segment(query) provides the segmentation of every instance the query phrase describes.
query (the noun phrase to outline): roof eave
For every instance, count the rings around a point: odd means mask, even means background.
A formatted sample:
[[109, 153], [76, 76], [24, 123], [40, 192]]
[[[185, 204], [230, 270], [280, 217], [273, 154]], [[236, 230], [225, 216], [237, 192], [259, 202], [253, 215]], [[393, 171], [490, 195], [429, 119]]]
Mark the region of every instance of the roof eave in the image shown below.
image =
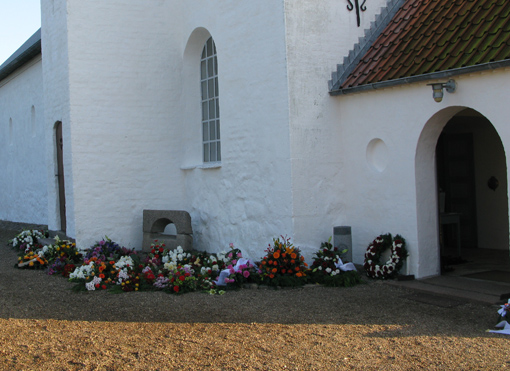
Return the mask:
[[406, 77], [403, 78], [379, 82], [340, 89], [331, 89], [328, 93], [332, 96], [344, 95], [354, 93], [374, 90], [401, 85], [406, 84], [429, 80], [448, 78], [459, 75], [484, 71], [508, 67], [510, 67], [510, 59], [499, 61], [486, 63], [477, 65], [458, 68], [445, 71], [441, 71], [414, 76]]
[[0, 66], [0, 81], [6, 78], [16, 70], [31, 60], [36, 56], [41, 53], [41, 29], [39, 29], [14, 53]]

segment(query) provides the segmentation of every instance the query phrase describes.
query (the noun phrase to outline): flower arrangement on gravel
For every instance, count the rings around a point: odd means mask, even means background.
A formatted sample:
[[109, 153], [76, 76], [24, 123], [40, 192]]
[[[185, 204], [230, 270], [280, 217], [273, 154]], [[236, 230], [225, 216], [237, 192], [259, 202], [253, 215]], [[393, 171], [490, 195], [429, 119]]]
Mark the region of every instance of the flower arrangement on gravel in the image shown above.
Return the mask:
[[16, 267], [21, 268], [34, 268], [38, 269], [43, 268], [48, 264], [47, 260], [37, 254], [37, 253], [33, 251], [29, 251], [27, 252], [20, 255], [22, 256], [18, 256], [18, 262], [16, 266]]
[[180, 246], [173, 250], [167, 249], [165, 245], [155, 240], [147, 254], [139, 254], [133, 249], [127, 249], [106, 237], [86, 250], [78, 250], [75, 243], [56, 238], [54, 244], [36, 248], [37, 244], [35, 240], [39, 234], [30, 231], [18, 235], [12, 245], [20, 251], [17, 266], [37, 268], [48, 267], [48, 274], [66, 277], [76, 284], [73, 289], [77, 291], [107, 290], [112, 292], [151, 291], [159, 290], [174, 294], [203, 290], [213, 294], [220, 294], [231, 288], [239, 288], [246, 284], [256, 284], [293, 287], [301, 286], [307, 282], [323, 283], [330, 286], [348, 286], [359, 282], [359, 275], [355, 272], [344, 272], [346, 266], [353, 263], [342, 264], [340, 257], [341, 251], [332, 247], [330, 241], [321, 245], [310, 271], [299, 249], [293, 246], [289, 238], [276, 238], [267, 248], [261, 262], [256, 263], [244, 257], [240, 249], [231, 244], [229, 251], [216, 254], [197, 251], [184, 251]]
[[[377, 237], [369, 245], [365, 254], [364, 268], [368, 277], [374, 278], [387, 279], [396, 276], [403, 265], [405, 259], [408, 255], [404, 238], [398, 234], [393, 238], [391, 234], [385, 234]], [[389, 259], [383, 264], [379, 263], [382, 253], [391, 248], [391, 253]]]
[[54, 244], [42, 247], [38, 252], [39, 256], [45, 258], [48, 262], [48, 274], [51, 275], [60, 274], [64, 277], [69, 277], [69, 275], [76, 267], [76, 266], [81, 264], [82, 260], [82, 256], [76, 247], [76, 243], [66, 240], [62, 240], [57, 236]]
[[48, 232], [41, 230], [24, 230], [17, 235], [11, 240], [9, 242], [15, 249], [19, 250], [23, 253], [26, 253], [30, 251], [35, 251], [43, 246], [39, 244], [39, 240], [48, 236]]
[[509, 298], [508, 302], [500, 306], [500, 308], [498, 311], [499, 318], [498, 319], [498, 323], [494, 326], [499, 329], [497, 330], [488, 330], [488, 332], [495, 333], [510, 335], [509, 312], [510, 314], [510, 300]]
[[262, 259], [260, 263], [261, 275], [261, 280], [265, 284], [272, 286], [294, 287], [304, 285], [307, 281], [307, 275], [306, 273], [308, 265], [304, 262], [304, 258], [301, 254], [299, 248], [294, 247], [289, 238], [281, 236], [282, 240], [279, 238], [273, 239], [273, 246], [269, 245], [267, 249], [265, 250], [266, 254]]
[[218, 286], [240, 287], [245, 284], [256, 283], [260, 282], [260, 274], [262, 273], [255, 263], [248, 259], [243, 258], [241, 250], [237, 248], [236, 249], [231, 242], [229, 246], [231, 250], [226, 256], [225, 263], [226, 268], [220, 271], [218, 278], [213, 282]]
[[352, 263], [344, 264], [341, 258], [341, 255], [346, 253], [347, 249], [341, 250], [331, 244], [331, 236], [327, 242], [322, 243], [319, 250], [316, 252], [311, 268], [310, 277], [312, 282], [321, 284], [332, 287], [348, 287], [353, 286], [361, 282], [361, 278], [359, 274]]

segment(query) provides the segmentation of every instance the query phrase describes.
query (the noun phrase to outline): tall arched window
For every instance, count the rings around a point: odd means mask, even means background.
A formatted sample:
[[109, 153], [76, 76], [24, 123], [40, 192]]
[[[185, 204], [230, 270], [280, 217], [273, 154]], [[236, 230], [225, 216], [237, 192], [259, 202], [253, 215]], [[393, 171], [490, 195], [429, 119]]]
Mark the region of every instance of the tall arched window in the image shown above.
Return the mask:
[[202, 52], [201, 61], [201, 86], [202, 108], [203, 156], [203, 162], [217, 162], [221, 161], [220, 128], [219, 102], [218, 85], [218, 74], [216, 48], [211, 36], [205, 44]]

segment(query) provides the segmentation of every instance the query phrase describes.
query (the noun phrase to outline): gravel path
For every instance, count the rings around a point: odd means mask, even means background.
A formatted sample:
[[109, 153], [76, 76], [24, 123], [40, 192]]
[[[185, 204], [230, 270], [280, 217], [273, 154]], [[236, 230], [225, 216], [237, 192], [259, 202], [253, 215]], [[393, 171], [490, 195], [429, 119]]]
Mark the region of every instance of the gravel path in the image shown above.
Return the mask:
[[350, 288], [309, 287], [287, 290], [250, 290], [230, 291], [220, 297], [201, 293], [172, 295], [156, 292], [137, 292], [114, 294], [104, 292], [76, 293], [71, 291], [72, 284], [60, 277], [47, 276], [44, 271], [15, 269], [16, 253], [5, 244], [18, 232], [19, 225], [0, 221], [0, 370], [321, 370], [354, 369], [372, 370], [439, 369], [493, 369], [510, 367], [510, 357], [506, 355], [509, 337], [484, 332], [495, 324], [498, 306], [450, 300], [444, 307], [416, 302], [416, 293], [377, 281]]

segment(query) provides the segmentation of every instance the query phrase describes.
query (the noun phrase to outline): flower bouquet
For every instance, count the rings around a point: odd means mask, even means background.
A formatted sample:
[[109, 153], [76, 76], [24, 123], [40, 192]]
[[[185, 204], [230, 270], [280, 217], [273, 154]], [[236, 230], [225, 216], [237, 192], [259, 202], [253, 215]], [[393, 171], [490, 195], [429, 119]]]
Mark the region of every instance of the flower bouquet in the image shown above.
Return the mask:
[[331, 244], [331, 236], [328, 241], [322, 243], [319, 250], [315, 253], [315, 257], [310, 269], [311, 282], [323, 284], [326, 286], [337, 287], [348, 287], [353, 286], [361, 282], [361, 277], [352, 263], [343, 264], [341, 257], [348, 250], [340, 250]]
[[280, 238], [273, 239], [273, 246], [269, 245], [267, 249], [265, 250], [266, 254], [262, 259], [260, 263], [261, 277], [261, 281], [270, 286], [275, 286], [294, 287], [304, 285], [307, 281], [307, 276], [306, 272], [308, 265], [304, 262], [304, 258], [301, 254], [299, 248], [294, 247], [289, 238], [282, 237], [281, 241]]

